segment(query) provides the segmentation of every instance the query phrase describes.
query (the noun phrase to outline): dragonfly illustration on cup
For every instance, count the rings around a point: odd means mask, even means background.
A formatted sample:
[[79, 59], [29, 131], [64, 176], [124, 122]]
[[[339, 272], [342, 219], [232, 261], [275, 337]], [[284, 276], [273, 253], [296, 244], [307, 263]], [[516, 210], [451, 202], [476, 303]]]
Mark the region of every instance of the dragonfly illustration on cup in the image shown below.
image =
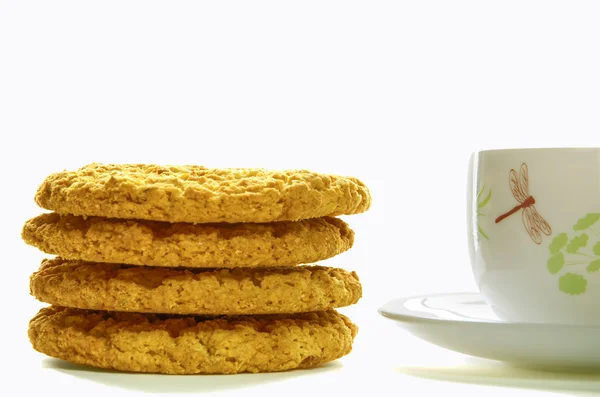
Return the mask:
[[552, 233], [552, 229], [545, 219], [538, 213], [534, 206], [535, 202], [534, 197], [529, 194], [528, 169], [527, 165], [523, 163], [518, 174], [514, 169], [511, 169], [509, 176], [511, 191], [514, 197], [519, 204], [512, 209], [496, 219], [494, 223], [498, 223], [513, 214], [522, 209], [522, 221], [526, 230], [534, 242], [539, 245], [542, 241], [542, 233], [548, 236]]

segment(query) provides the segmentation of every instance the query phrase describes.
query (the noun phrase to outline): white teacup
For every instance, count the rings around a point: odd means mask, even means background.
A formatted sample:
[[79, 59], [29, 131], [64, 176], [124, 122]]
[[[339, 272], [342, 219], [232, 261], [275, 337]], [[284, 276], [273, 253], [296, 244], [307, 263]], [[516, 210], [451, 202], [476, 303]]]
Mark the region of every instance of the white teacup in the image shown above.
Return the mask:
[[600, 148], [561, 148], [557, 149], [530, 149], [492, 150], [475, 153], [471, 158], [469, 173], [468, 218], [469, 248], [473, 273], [481, 293], [497, 315], [503, 320], [519, 322], [586, 324], [600, 324]]

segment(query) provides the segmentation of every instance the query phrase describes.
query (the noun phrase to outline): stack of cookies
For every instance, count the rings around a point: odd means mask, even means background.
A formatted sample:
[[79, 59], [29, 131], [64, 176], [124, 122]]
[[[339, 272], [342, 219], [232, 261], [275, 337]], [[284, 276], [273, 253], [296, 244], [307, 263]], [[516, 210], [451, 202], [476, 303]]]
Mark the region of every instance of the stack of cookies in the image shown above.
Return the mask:
[[330, 258], [351, 248], [355, 233], [337, 216], [365, 212], [372, 201], [367, 187], [355, 178], [319, 174], [308, 171], [269, 171], [258, 169], [212, 169], [196, 166], [116, 165], [91, 164], [80, 169], [52, 174], [40, 186], [34, 200], [43, 208], [53, 211], [29, 220], [23, 228], [23, 240], [56, 258], [43, 260], [40, 269], [31, 276], [31, 294], [51, 306], [42, 309], [29, 323], [29, 337], [34, 348], [42, 353], [76, 363], [126, 371], [174, 374], [264, 372], [310, 367], [342, 357], [350, 352], [358, 327], [334, 309], [358, 302], [363, 289], [355, 272], [309, 264]]

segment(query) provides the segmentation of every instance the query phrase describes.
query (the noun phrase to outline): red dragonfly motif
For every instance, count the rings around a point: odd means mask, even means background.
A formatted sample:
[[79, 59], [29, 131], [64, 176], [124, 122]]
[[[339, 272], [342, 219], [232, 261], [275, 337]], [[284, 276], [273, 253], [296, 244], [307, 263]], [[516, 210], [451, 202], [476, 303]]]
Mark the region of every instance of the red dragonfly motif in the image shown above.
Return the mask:
[[529, 194], [528, 173], [528, 167], [524, 162], [520, 168], [519, 174], [512, 168], [509, 175], [511, 191], [514, 197], [520, 204], [496, 219], [494, 223], [498, 223], [509, 216], [522, 209], [522, 220], [526, 230], [534, 242], [539, 245], [542, 241], [542, 233], [548, 236], [552, 233], [552, 229], [546, 221], [537, 211], [534, 206], [536, 200]]

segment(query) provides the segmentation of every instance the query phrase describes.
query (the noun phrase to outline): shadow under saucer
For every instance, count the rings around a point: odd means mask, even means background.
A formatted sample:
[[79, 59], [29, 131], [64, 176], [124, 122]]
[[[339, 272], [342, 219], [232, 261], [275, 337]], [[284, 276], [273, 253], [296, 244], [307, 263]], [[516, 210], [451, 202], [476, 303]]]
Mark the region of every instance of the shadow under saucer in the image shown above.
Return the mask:
[[555, 368], [551, 370], [532, 367], [518, 367], [503, 363], [468, 357], [463, 365], [445, 367], [411, 366], [396, 367], [395, 371], [407, 375], [428, 379], [461, 383], [467, 383], [491, 386], [497, 386], [559, 392], [600, 392], [600, 371], [592, 369], [588, 372], [574, 372], [570, 371], [560, 372]]
[[97, 368], [75, 364], [59, 359], [45, 358], [42, 363], [43, 368], [50, 369], [82, 379], [113, 387], [148, 393], [178, 393], [187, 394], [220, 391], [245, 388], [267, 383], [280, 382], [288, 379], [340, 370], [343, 366], [340, 362], [336, 361], [310, 369], [301, 369], [279, 372], [254, 374], [218, 375], [170, 375], [122, 372]]

